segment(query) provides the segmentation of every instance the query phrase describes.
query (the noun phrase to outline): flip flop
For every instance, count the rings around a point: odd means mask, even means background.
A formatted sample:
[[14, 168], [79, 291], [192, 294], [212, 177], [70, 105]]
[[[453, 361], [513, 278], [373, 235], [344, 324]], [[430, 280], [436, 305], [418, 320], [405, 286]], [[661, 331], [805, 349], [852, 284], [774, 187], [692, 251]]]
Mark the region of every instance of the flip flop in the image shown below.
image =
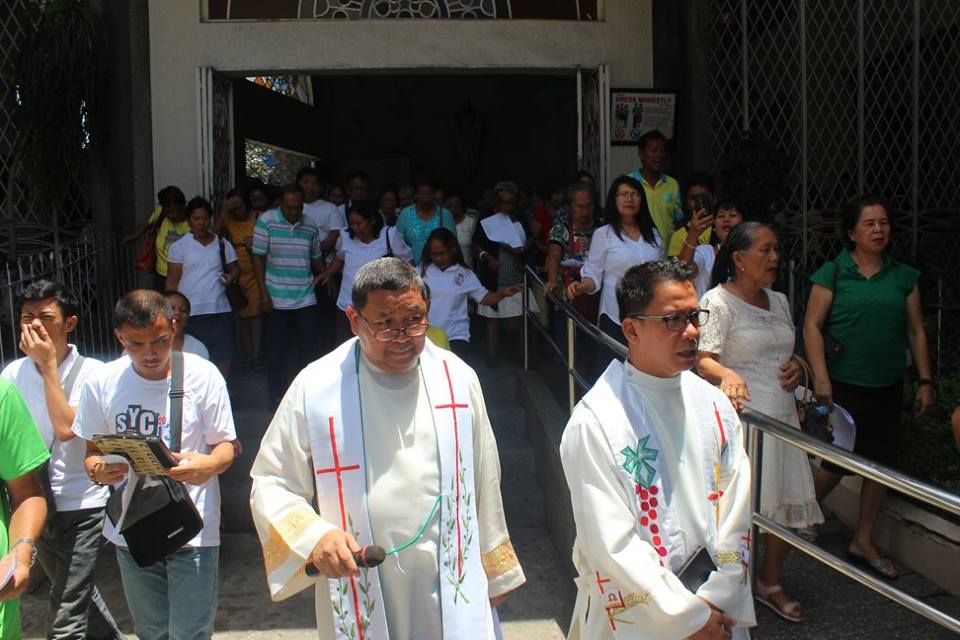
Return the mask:
[[784, 593], [782, 586], [778, 585], [767, 586], [757, 581], [754, 590], [754, 597], [757, 602], [767, 607], [780, 617], [790, 622], [797, 623], [804, 622], [807, 618], [802, 614], [796, 613], [800, 608], [800, 603], [788, 599], [782, 606], [779, 606], [769, 597], [778, 592]]
[[879, 556], [872, 561], [863, 556], [848, 549], [846, 556], [853, 563], [871, 571], [881, 578], [890, 580], [898, 578], [900, 574], [896, 566], [890, 558], [885, 556]]

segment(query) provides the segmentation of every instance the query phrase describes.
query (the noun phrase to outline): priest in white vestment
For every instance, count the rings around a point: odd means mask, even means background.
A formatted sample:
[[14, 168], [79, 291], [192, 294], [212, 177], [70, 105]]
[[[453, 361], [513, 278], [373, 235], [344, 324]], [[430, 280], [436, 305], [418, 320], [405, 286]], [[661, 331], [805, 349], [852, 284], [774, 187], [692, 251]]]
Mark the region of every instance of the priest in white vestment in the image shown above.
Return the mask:
[[[427, 292], [417, 271], [397, 258], [383, 258], [361, 267], [355, 278], [348, 316], [356, 337], [304, 369], [292, 383], [267, 430], [252, 470], [251, 506], [262, 546], [271, 596], [277, 601], [316, 585], [316, 613], [319, 638], [384, 639], [495, 638], [492, 606], [526, 581], [509, 539], [500, 492], [500, 471], [497, 447], [475, 372], [455, 355], [431, 345], [425, 338], [428, 308]], [[358, 568], [351, 553], [374, 544], [387, 550], [386, 562], [374, 569]], [[308, 564], [315, 565], [321, 576], [306, 575]]]
[[[673, 259], [646, 263], [629, 269], [616, 288], [628, 350], [627, 362], [614, 361], [574, 410], [563, 436], [560, 453], [570, 491], [577, 533], [572, 557], [579, 573], [577, 598], [569, 635], [570, 640], [658, 640], [747, 638], [755, 617], [749, 580], [750, 538], [750, 472], [739, 418], [723, 393], [689, 371], [695, 363], [700, 325], [709, 320], [709, 313], [699, 309], [690, 266]], [[709, 556], [699, 584], [691, 592], [678, 577], [686, 563], [703, 548]]]

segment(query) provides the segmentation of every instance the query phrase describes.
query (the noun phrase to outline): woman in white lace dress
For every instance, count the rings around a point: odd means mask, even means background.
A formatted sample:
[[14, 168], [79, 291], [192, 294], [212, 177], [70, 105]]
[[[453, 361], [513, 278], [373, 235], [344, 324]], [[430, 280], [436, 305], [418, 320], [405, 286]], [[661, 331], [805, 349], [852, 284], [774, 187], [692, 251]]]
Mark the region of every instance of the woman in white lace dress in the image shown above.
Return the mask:
[[[768, 288], [776, 278], [779, 261], [776, 235], [767, 225], [750, 222], [735, 227], [718, 253], [712, 274], [712, 288], [703, 297], [700, 307], [711, 311], [710, 322], [701, 329], [697, 369], [701, 376], [720, 387], [739, 410], [745, 405], [799, 429], [793, 392], [799, 381], [800, 367], [792, 357], [795, 333], [786, 296]], [[812, 474], [805, 452], [764, 434], [762, 472], [759, 482], [762, 514], [789, 528], [807, 528], [824, 521], [815, 497]], [[789, 544], [774, 536], [766, 536], [765, 556], [754, 590], [756, 599], [787, 620], [797, 622], [805, 620], [799, 604], [787, 597], [779, 583], [783, 565], [789, 550]]]

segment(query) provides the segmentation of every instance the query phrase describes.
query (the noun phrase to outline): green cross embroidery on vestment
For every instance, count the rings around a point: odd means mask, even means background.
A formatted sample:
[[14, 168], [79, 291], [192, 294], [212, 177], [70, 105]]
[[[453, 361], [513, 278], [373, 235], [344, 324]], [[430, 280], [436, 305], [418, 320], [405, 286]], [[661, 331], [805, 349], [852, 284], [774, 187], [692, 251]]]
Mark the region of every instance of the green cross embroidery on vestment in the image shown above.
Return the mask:
[[637, 484], [648, 490], [652, 485], [656, 474], [656, 469], [649, 463], [657, 459], [658, 450], [646, 447], [651, 435], [647, 435], [638, 441], [638, 446], [634, 449], [627, 447], [620, 452], [626, 457], [623, 467], [628, 473], [632, 474]]

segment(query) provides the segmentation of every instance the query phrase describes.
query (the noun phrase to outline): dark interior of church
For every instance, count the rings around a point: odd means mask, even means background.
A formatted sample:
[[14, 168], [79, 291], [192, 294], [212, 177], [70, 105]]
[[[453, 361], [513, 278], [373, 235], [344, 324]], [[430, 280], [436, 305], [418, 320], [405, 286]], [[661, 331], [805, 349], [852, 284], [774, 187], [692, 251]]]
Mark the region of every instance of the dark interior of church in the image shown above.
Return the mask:
[[508, 179], [544, 191], [567, 182], [577, 167], [577, 103], [576, 80], [572, 74], [541, 75], [465, 73], [458, 75], [401, 74], [387, 75], [312, 75], [309, 89], [313, 104], [299, 101], [240, 78], [234, 80], [234, 119], [236, 176], [246, 175], [245, 141], [252, 140], [315, 157], [317, 166], [330, 182], [342, 181], [349, 172], [360, 169], [368, 171], [375, 179], [374, 188], [390, 182], [407, 185], [414, 176], [427, 175], [440, 184], [470, 197], [499, 180]]

